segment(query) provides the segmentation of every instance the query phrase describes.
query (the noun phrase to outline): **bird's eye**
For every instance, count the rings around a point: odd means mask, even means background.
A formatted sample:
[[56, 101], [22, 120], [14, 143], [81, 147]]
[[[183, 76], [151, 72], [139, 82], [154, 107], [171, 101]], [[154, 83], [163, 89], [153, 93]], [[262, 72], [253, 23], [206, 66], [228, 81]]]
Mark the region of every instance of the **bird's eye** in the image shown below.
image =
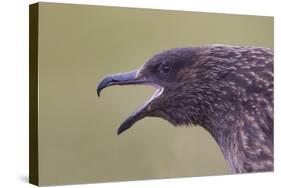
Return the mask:
[[170, 66], [166, 64], [162, 64], [160, 67], [159, 72], [160, 70], [160, 73], [164, 74], [168, 74], [170, 71]]

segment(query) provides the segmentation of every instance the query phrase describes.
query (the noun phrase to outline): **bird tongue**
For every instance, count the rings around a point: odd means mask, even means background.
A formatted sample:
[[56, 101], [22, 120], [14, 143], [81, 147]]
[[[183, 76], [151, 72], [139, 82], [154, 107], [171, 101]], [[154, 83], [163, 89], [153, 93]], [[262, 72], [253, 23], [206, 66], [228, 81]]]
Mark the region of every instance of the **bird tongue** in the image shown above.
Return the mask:
[[118, 136], [119, 135], [123, 132], [130, 128], [131, 127], [139, 120], [145, 117], [145, 112], [147, 109], [147, 108], [151, 102], [161, 95], [164, 89], [161, 87], [159, 88], [158, 88], [151, 98], [144, 103], [141, 107], [130, 115], [119, 127], [117, 131]]

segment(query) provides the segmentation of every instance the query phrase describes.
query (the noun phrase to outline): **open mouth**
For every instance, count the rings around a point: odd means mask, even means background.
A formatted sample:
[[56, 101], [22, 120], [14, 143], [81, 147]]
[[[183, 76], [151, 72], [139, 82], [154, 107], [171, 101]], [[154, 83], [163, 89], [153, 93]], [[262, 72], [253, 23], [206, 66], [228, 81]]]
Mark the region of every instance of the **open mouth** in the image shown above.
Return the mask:
[[155, 88], [156, 88], [156, 90], [149, 100], [146, 101], [143, 105], [130, 115], [125, 120], [119, 127], [117, 131], [118, 136], [120, 134], [131, 127], [139, 120], [145, 117], [148, 108], [151, 103], [163, 93], [164, 89], [163, 87], [148, 80], [141, 79], [137, 78], [137, 71], [133, 71], [125, 73], [121, 73], [110, 75], [102, 79], [99, 83], [97, 87], [97, 93], [99, 97], [101, 92], [104, 88], [115, 85], [136, 85], [138, 84], [151, 86]]

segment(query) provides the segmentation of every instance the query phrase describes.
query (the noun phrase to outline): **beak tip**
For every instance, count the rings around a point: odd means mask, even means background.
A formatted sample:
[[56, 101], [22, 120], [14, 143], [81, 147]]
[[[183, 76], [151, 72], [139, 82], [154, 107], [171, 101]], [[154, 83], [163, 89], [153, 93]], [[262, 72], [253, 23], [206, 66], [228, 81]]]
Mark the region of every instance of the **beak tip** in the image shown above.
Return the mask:
[[100, 97], [100, 92], [101, 91], [97, 90], [97, 96]]
[[99, 83], [96, 89], [97, 95], [99, 98], [101, 94], [101, 92], [105, 87], [100, 83]]
[[120, 126], [117, 131], [117, 136], [118, 136], [124, 132], [124, 131], [128, 129], [129, 128], [125, 128], [122, 126]]
[[119, 128], [117, 131], [117, 136], [119, 136], [123, 131], [122, 132]]

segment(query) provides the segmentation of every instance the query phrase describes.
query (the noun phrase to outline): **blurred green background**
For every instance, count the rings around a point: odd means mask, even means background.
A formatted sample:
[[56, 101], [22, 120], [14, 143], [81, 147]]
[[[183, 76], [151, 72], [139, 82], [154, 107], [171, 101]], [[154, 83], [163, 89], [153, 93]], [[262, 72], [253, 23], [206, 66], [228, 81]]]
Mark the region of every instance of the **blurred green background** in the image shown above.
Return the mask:
[[127, 180], [230, 174], [230, 171], [216, 143], [206, 131], [198, 127], [182, 127], [174, 128], [167, 122], [161, 119], [153, 118], [147, 118], [140, 121], [133, 127], [120, 136], [115, 135], [117, 128], [124, 119], [153, 94], [154, 89], [142, 86], [114, 87], [105, 90], [99, 99], [96, 94], [96, 86], [99, 80], [106, 75], [118, 72], [123, 72], [138, 68], [152, 55], [165, 49], [177, 47], [197, 46], [209, 44], [222, 44], [273, 47], [273, 17], [267, 17], [232, 15], [160, 10], [61, 4], [40, 3], [39, 8], [39, 177], [40, 185], [67, 184]]

